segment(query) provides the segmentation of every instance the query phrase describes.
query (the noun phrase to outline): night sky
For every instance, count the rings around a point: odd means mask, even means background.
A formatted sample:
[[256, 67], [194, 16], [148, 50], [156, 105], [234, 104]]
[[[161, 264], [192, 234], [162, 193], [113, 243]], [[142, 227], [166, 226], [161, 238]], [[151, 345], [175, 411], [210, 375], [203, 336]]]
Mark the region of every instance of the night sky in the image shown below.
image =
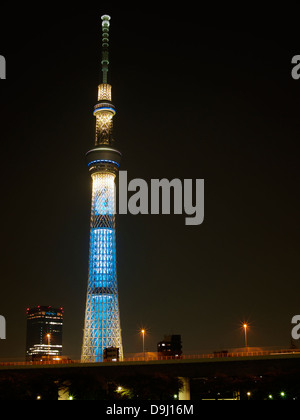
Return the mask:
[[235, 12], [234, 18], [230, 11], [207, 12], [194, 8], [163, 10], [141, 3], [139, 8], [102, 7], [73, 7], [66, 12], [56, 8], [39, 10], [27, 5], [16, 10], [0, 9], [0, 53], [7, 59], [7, 80], [0, 80], [1, 174], [1, 231], [0, 312], [7, 320], [7, 341], [0, 341], [0, 359], [25, 358], [26, 308], [37, 305], [63, 306], [65, 311], [64, 332], [64, 354], [78, 360], [81, 352], [88, 268], [91, 180], [85, 163], [85, 153], [93, 147], [95, 136], [95, 119], [92, 114], [100, 81], [101, 43], [101, 14], [111, 14], [110, 81], [113, 87], [113, 100], [118, 112], [114, 120], [114, 135], [123, 154], [122, 170], [127, 170], [129, 179], [205, 179], [205, 223], [200, 226], [185, 226], [185, 216], [117, 216], [118, 279], [124, 354], [142, 351], [141, 326], [147, 329], [146, 350], [155, 351], [157, 342], [166, 334], [182, 334], [184, 353], [195, 353], [241, 347], [244, 341], [240, 323], [246, 320], [250, 323], [249, 345], [290, 347], [292, 317], [299, 314], [299, 152], [300, 130], [299, 106], [300, 82], [291, 79], [292, 57], [300, 54], [299, 36], [289, 14], [265, 15], [255, 10]]

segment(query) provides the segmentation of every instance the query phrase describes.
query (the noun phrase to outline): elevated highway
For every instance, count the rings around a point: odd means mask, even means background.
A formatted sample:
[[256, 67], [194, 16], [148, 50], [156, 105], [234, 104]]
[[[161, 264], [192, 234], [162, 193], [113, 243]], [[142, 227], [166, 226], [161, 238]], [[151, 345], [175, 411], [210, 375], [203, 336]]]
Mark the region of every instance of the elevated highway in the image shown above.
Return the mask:
[[51, 371], [59, 375], [60, 373], [93, 372], [106, 378], [113, 379], [126, 375], [147, 374], [160, 373], [179, 377], [194, 378], [216, 375], [245, 376], [250, 375], [254, 376], [259, 375], [273, 374], [277, 372], [286, 373], [286, 374], [300, 372], [300, 352], [295, 353], [289, 352], [285, 353], [275, 353], [259, 355], [229, 355], [225, 357], [215, 357], [212, 355], [205, 357], [195, 356], [191, 356], [180, 359], [152, 360], [126, 360], [121, 362], [101, 363], [93, 363], [93, 364], [70, 361], [67, 363], [44, 363], [0, 363], [0, 376], [10, 371], [17, 372], [30, 372]]
[[65, 363], [0, 363], [0, 383], [12, 383], [21, 389], [28, 384], [54, 383], [67, 384], [63, 386], [63, 399], [69, 399], [69, 384], [77, 382], [87, 385], [95, 383], [105, 384], [104, 388], [109, 389], [110, 384], [124, 384], [139, 380], [143, 381], [147, 378], [163, 377], [181, 380], [183, 387], [179, 392], [179, 400], [190, 400], [197, 384], [207, 381], [214, 382], [220, 378], [228, 391], [233, 381], [249, 383], [249, 379], [255, 383], [257, 378], [266, 378], [266, 390], [271, 381], [298, 384], [300, 375], [300, 353], [289, 352], [283, 353], [276, 353], [256, 355], [247, 355], [229, 354], [220, 358], [214, 355], [200, 356], [191, 356], [180, 359], [158, 360], [127, 360], [120, 362], [92, 364], [69, 361]]

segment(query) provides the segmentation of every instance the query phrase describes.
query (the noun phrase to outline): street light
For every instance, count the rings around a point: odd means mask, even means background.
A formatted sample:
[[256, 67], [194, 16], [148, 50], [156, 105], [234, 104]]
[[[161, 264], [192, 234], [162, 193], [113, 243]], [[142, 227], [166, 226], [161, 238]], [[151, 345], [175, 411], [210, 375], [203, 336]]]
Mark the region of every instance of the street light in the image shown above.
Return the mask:
[[144, 362], [145, 360], [145, 332], [147, 332], [143, 329], [142, 328], [141, 332], [143, 339], [143, 352]]
[[50, 344], [51, 334], [47, 334], [48, 344], [48, 361], [50, 361]]
[[244, 324], [243, 329], [244, 327], [245, 335], [245, 347], [247, 348], [248, 347], [247, 336], [248, 325], [246, 324]]

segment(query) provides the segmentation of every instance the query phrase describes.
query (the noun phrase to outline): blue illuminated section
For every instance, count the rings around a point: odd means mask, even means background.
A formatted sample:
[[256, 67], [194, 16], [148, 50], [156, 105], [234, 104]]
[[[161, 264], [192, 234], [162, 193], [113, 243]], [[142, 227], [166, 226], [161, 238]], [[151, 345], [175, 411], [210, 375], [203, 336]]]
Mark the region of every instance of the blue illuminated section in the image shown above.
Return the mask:
[[116, 260], [115, 237], [115, 230], [108, 228], [96, 228], [91, 230], [90, 259], [90, 264], [89, 271], [90, 275], [89, 282], [89, 302], [91, 318], [91, 324], [95, 326], [94, 333], [94, 360], [99, 362], [103, 361], [103, 350], [111, 346], [111, 318], [113, 313], [118, 309], [117, 286]]
[[101, 112], [103, 111], [110, 112], [114, 115], [116, 115], [116, 110], [114, 108], [108, 107], [103, 107], [100, 105], [101, 106], [96, 106], [95, 111], [94, 109], [93, 115], [95, 115], [101, 111]]
[[116, 279], [116, 262], [115, 239], [115, 230], [104, 228], [96, 228], [91, 230], [91, 239], [90, 278], [94, 290], [105, 288], [110, 288], [114, 291]]
[[90, 162], [88, 165], [89, 167], [95, 164], [113, 164], [117, 166], [118, 167], [120, 167], [120, 164], [114, 161], [110, 160], [97, 160]]

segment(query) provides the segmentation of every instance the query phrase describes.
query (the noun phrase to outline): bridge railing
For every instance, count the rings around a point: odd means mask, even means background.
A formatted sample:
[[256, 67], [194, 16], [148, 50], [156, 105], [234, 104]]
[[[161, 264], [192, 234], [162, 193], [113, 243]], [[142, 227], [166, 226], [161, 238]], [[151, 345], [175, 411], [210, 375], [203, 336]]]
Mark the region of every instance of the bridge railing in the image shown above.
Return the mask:
[[[289, 350], [286, 349], [282, 350], [255, 351], [233, 352], [220, 352], [204, 354], [192, 355], [183, 355], [179, 357], [171, 356], [154, 356], [153, 353], [149, 356], [145, 355], [145, 357], [140, 356], [136, 357], [127, 357], [123, 359], [120, 363], [125, 362], [147, 362], [158, 361], [181, 360], [197, 360], [210, 359], [239, 358], [273, 356], [282, 356], [288, 354], [300, 354], [300, 350]], [[60, 365], [64, 365], [81, 364], [81, 361], [70, 360], [62, 359], [64, 360], [48, 361], [20, 362], [0, 362], [0, 367], [7, 367], [11, 366], [14, 367], [31, 366]]]
[[11, 367], [15, 366], [18, 367], [18, 366], [22, 367], [23, 366], [36, 366], [55, 365], [62, 365], [75, 364], [80, 363], [80, 361], [66, 360], [59, 360], [55, 361], [44, 361], [24, 362], [0, 362], [0, 367], [3, 366], [8, 366], [6, 367], [13, 366]]
[[178, 357], [172, 356], [156, 356], [134, 357], [124, 358], [122, 362], [131, 362], [154, 361], [182, 360], [215, 359], [251, 357], [260, 357], [274, 355], [299, 354], [300, 354], [300, 350], [288, 350], [271, 350], [265, 351], [261, 350], [257, 351], [229, 352], [220, 352], [204, 354], [190, 355], [183, 355]]

